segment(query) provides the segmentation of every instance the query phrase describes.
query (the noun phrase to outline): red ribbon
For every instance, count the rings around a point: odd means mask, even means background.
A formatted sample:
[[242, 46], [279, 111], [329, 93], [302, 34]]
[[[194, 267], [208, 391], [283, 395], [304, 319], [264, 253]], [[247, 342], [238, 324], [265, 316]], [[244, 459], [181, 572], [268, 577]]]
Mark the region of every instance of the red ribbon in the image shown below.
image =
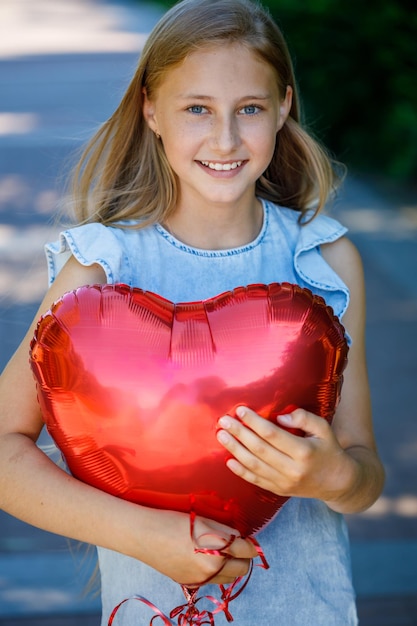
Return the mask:
[[[131, 600], [139, 601], [147, 605], [155, 614], [151, 619], [149, 626], [153, 625], [158, 618], [162, 619], [165, 626], [176, 626], [172, 619], [176, 619], [177, 626], [215, 626], [214, 616], [223, 611], [228, 622], [232, 622], [233, 618], [229, 609], [229, 604], [241, 594], [247, 585], [251, 577], [254, 565], [251, 559], [248, 575], [239, 577], [229, 585], [218, 585], [222, 597], [218, 599], [211, 595], [204, 595], [197, 597], [201, 587], [217, 576], [225, 566], [227, 560], [233, 557], [225, 551], [236, 541], [237, 535], [230, 535], [219, 549], [212, 549], [199, 545], [199, 538], [194, 535], [195, 513], [191, 510], [190, 517], [190, 533], [195, 545], [194, 552], [224, 557], [225, 561], [216, 573], [197, 585], [181, 585], [186, 601], [185, 603], [174, 608], [168, 617], [153, 604], [145, 598], [137, 595], [125, 599], [114, 608], [108, 621], [108, 626], [112, 626], [115, 617], [122, 605]], [[253, 536], [245, 538], [254, 545], [262, 562], [255, 566], [268, 569], [269, 565], [260, 545]], [[203, 598], [215, 604], [215, 608], [211, 611], [198, 609], [197, 605]]]
[[109, 618], [108, 622], [108, 626], [112, 626], [115, 617], [119, 610], [124, 604], [133, 600], [139, 601], [145, 604], [155, 612], [155, 616], [150, 620], [150, 626], [152, 626], [157, 618], [162, 618], [164, 626], [174, 626], [174, 623], [165, 615], [153, 604], [142, 596], [134, 596], [125, 599], [116, 606], [113, 610]]

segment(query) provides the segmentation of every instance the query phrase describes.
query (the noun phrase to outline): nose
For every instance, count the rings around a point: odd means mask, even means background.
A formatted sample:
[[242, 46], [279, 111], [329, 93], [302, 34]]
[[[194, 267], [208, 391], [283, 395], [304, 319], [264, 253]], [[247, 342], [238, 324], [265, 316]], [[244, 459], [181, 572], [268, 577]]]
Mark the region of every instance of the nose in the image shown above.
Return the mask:
[[211, 138], [214, 149], [221, 154], [228, 154], [234, 151], [239, 145], [241, 141], [238, 122], [235, 115], [225, 114], [218, 116], [213, 120]]

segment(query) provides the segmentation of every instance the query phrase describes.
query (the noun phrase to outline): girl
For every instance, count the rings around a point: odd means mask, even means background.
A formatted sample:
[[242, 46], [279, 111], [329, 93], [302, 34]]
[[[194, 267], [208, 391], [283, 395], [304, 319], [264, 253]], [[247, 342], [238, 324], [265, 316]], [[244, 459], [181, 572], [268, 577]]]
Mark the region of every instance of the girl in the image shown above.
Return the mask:
[[[277, 517], [258, 537], [272, 567], [267, 573], [257, 567], [247, 588], [233, 603], [232, 613], [238, 626], [279, 623], [297, 626], [349, 626], [357, 623], [350, 572], [347, 534], [342, 514], [363, 511], [378, 498], [384, 479], [373, 436], [364, 349], [364, 292], [361, 262], [341, 225], [320, 213], [337, 181], [329, 158], [300, 125], [297, 93], [290, 58], [281, 33], [266, 12], [251, 0], [183, 0], [169, 11], [150, 35], [133, 79], [118, 109], [91, 141], [75, 174], [75, 200], [79, 226], [63, 233], [59, 242], [47, 246], [51, 286], [40, 308], [41, 314], [64, 292], [92, 283], [124, 283], [157, 293], [173, 302], [203, 300], [241, 285], [288, 281], [306, 287], [324, 297], [344, 323], [351, 345], [341, 401], [331, 427], [321, 418], [300, 408], [272, 425], [248, 408], [239, 409], [239, 420], [220, 415], [218, 439], [233, 457], [228, 463], [230, 471], [275, 493], [292, 497]], [[28, 361], [28, 349], [36, 320], [1, 377], [0, 466], [0, 506], [13, 515], [46, 530], [99, 546], [104, 626], [114, 606], [130, 595], [141, 594], [166, 612], [184, 601], [179, 583], [197, 583], [212, 577], [212, 583], [229, 583], [246, 573], [257, 552], [249, 541], [239, 538], [228, 548], [230, 558], [194, 553], [187, 514], [149, 509], [114, 497], [80, 482], [57, 467], [35, 445], [43, 425]], [[138, 602], [125, 603], [117, 619], [125, 626], [148, 623]], [[233, 531], [211, 520], [197, 518], [195, 533], [227, 536]], [[299, 438], [280, 428], [279, 424], [304, 430], [306, 437]], [[216, 624], [227, 624], [224, 614], [218, 614]]]

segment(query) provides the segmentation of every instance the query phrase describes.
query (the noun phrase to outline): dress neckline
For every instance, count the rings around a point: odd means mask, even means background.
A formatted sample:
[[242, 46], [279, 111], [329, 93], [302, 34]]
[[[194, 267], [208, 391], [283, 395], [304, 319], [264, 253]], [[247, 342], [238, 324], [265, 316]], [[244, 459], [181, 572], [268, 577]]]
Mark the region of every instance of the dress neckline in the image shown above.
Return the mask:
[[166, 242], [183, 252], [191, 254], [195, 256], [214, 257], [223, 257], [241, 254], [249, 251], [257, 247], [263, 240], [267, 231], [269, 222], [269, 208], [267, 203], [261, 198], [260, 199], [263, 211], [263, 221], [261, 229], [257, 236], [250, 242], [241, 246], [230, 248], [217, 250], [198, 248], [186, 244], [177, 238], [159, 223], [155, 224], [154, 227], [160, 236], [164, 238]]

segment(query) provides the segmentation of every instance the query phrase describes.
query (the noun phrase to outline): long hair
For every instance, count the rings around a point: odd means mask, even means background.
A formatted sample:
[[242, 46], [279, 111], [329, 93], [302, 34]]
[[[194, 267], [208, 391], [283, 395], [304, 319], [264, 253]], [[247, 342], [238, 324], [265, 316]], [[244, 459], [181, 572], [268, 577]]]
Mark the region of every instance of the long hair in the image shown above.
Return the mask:
[[313, 208], [313, 216], [322, 209], [336, 185], [337, 177], [331, 160], [320, 144], [301, 127], [298, 93], [291, 58], [282, 33], [268, 13], [259, 3], [248, 0], [182, 0], [165, 14], [148, 37], [132, 80], [120, 104], [114, 113], [89, 142], [74, 173], [73, 184], [74, 207], [77, 220], [81, 223], [98, 221], [107, 225], [125, 220], [139, 220], [138, 226], [164, 221], [175, 208], [178, 196], [178, 181], [167, 160], [162, 143], [148, 127], [143, 114], [143, 90], [151, 100], [168, 71], [182, 62], [192, 52], [211, 45], [229, 43], [241, 43], [273, 68], [277, 80], [278, 92], [283, 97], [289, 85], [293, 91], [293, 101], [288, 119], [277, 135], [276, 147], [270, 164], [256, 184], [256, 195], [300, 212], [300, 219]]

